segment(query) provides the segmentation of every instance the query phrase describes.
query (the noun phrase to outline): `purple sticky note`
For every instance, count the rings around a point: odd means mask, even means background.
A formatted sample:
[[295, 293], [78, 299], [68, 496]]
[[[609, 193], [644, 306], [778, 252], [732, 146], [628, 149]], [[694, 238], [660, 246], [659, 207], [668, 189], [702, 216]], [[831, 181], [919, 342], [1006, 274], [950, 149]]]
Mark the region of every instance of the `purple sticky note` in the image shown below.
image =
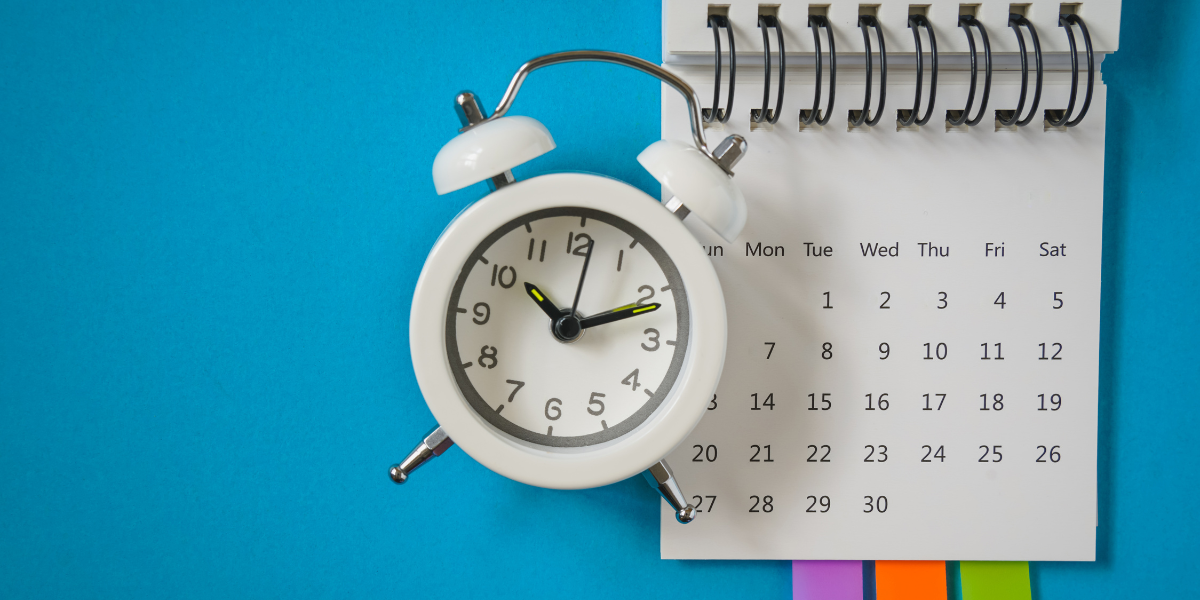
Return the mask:
[[793, 600], [863, 600], [862, 561], [852, 561], [805, 560], [807, 561], [793, 561]]

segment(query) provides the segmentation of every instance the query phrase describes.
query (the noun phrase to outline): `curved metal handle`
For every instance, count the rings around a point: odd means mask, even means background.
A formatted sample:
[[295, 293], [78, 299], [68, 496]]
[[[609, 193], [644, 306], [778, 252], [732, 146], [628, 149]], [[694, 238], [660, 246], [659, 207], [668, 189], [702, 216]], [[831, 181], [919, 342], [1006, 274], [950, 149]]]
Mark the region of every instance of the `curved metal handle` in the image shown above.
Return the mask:
[[[512, 79], [503, 97], [492, 115], [480, 123], [484, 123], [503, 117], [511, 107], [525, 79], [532, 71], [552, 65], [575, 62], [602, 62], [629, 67], [652, 76], [664, 82], [682, 94], [687, 102], [690, 118], [691, 131], [694, 143], [699, 150], [715, 162], [720, 163], [707, 146], [702, 126], [699, 99], [693, 88], [681, 78], [653, 63], [630, 55], [609, 51], [587, 50], [561, 52], [545, 55], [535, 58], [522, 65]], [[465, 131], [479, 124], [463, 127], [460, 131]]]

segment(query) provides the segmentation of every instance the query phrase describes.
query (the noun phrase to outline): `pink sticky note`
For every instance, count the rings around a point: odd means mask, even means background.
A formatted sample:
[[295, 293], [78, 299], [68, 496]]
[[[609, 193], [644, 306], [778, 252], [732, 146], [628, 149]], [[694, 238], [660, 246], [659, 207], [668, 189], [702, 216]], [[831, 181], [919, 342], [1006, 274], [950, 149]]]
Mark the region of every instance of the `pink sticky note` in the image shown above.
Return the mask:
[[807, 560], [805, 561], [793, 561], [793, 600], [863, 600], [862, 561], [853, 561]]

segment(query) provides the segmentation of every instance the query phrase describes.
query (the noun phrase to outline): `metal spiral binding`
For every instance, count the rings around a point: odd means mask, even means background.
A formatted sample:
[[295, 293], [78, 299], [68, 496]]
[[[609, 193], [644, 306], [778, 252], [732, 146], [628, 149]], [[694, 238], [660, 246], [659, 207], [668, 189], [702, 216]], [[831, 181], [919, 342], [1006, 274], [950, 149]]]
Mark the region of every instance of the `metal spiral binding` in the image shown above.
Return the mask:
[[[856, 128], [865, 124], [872, 127], [876, 125], [882, 116], [886, 97], [886, 88], [887, 68], [885, 44], [882, 29], [876, 17], [869, 15], [863, 15], [859, 17], [858, 24], [862, 32], [866, 58], [866, 80], [864, 105], [861, 111], [850, 110], [850, 124]], [[868, 28], [874, 28], [879, 43], [880, 59], [880, 94], [878, 106], [874, 117], [870, 117], [871, 90], [872, 72], [873, 71], [869, 33]]]
[[[715, 120], [721, 123], [726, 123], [732, 115], [732, 110], [735, 92], [736, 64], [736, 52], [733, 31], [729, 19], [721, 15], [709, 15], [708, 24], [713, 31], [716, 59], [714, 92], [712, 108], [705, 108], [701, 111], [704, 123], [711, 123]], [[730, 53], [730, 65], [727, 100], [724, 110], [719, 107], [721, 81], [722, 55], [719, 31], [720, 27], [725, 29]]]
[[[771, 124], [777, 123], [782, 113], [781, 109], [785, 90], [785, 52], [782, 28], [777, 18], [770, 15], [759, 15], [758, 24], [763, 36], [764, 58], [764, 92], [762, 109], [751, 109], [751, 117], [754, 123], [767, 122]], [[770, 93], [771, 69], [771, 57], [769, 37], [766, 28], [775, 28], [779, 52], [778, 57], [779, 74], [778, 91], [775, 109], [768, 109]]]
[[[965, 108], [961, 111], [947, 110], [947, 121], [949, 125], [958, 127], [962, 125], [975, 126], [982, 120], [986, 110], [990, 93], [992, 74], [992, 66], [990, 42], [985, 27], [972, 15], [962, 15], [959, 19], [959, 27], [963, 29], [967, 37], [970, 55], [971, 74], [968, 95]], [[974, 101], [978, 75], [977, 54], [975, 42], [969, 27], [975, 27], [979, 34], [984, 48], [985, 76], [984, 86], [979, 111], [973, 119], [969, 117]]]
[[[923, 126], [928, 122], [932, 115], [936, 97], [938, 70], [938, 55], [935, 35], [932, 25], [924, 15], [910, 15], [908, 19], [908, 26], [913, 32], [916, 56], [916, 87], [914, 104], [912, 110], [900, 109], [899, 114], [899, 125], [906, 127], [914, 125]], [[924, 28], [929, 38], [931, 54], [931, 64], [930, 93], [926, 112], [923, 117], [917, 119], [922, 97], [922, 85], [924, 68], [922, 47], [920, 33], [920, 28]]]
[[[836, 54], [834, 38], [831, 26], [827, 18], [822, 15], [810, 15], [808, 21], [808, 26], [812, 29], [815, 49], [815, 86], [813, 106], [811, 110], [804, 109], [800, 110], [800, 123], [805, 126], [814, 124], [823, 126], [831, 119], [836, 89]], [[821, 45], [819, 31], [824, 27], [829, 44], [829, 90], [826, 108], [824, 112], [819, 111], [821, 91], [822, 59]]]
[[[1091, 38], [1086, 26], [1082, 19], [1076, 14], [1060, 15], [1059, 25], [1065, 29], [1068, 38], [1071, 60], [1072, 74], [1070, 99], [1066, 110], [1050, 109], [1046, 111], [1045, 117], [1049, 125], [1055, 127], [1075, 127], [1081, 122], [1088, 112], [1092, 98], [1094, 82], [1094, 58]], [[1077, 25], [1083, 37], [1088, 66], [1088, 82], [1084, 102], [1077, 117], [1071, 120], [1077, 97], [1079, 73], [1079, 63], [1074, 32], [1071, 25]]]
[[[1017, 126], [1022, 128], [1032, 121], [1039, 105], [1042, 91], [1043, 71], [1042, 56], [1040, 44], [1036, 31], [1032, 24], [1026, 17], [1014, 13], [1009, 16], [1008, 25], [1016, 34], [1020, 51], [1022, 73], [1020, 98], [1016, 110], [997, 110], [996, 115], [998, 123], [1005, 127]], [[1024, 26], [1030, 35], [1035, 54], [1036, 72], [1036, 83], [1032, 104], [1026, 117], [1022, 119], [1020, 116], [1025, 104], [1028, 88], [1028, 62], [1026, 44], [1019, 28]]]
[[[1096, 64], [1092, 39], [1086, 24], [1078, 14], [1061, 14], [1058, 23], [1067, 33], [1071, 62], [1071, 96], [1065, 109], [1044, 109], [1047, 127], [1077, 127], [1088, 114], [1094, 92]], [[1041, 103], [1044, 79], [1042, 48], [1036, 28], [1023, 14], [1011, 13], [1006, 24], [1017, 37], [1021, 69], [1020, 95], [1015, 110], [999, 109], [994, 111], [997, 125], [1004, 127], [1025, 127], [1032, 121]], [[959, 17], [957, 25], [966, 34], [969, 51], [970, 77], [965, 106], [960, 110], [946, 110], [947, 127], [977, 126], [988, 110], [993, 74], [992, 50], [987, 29], [975, 16], [964, 14]], [[912, 108], [898, 109], [897, 122], [900, 127], [923, 126], [929, 122], [935, 109], [939, 71], [939, 58], [935, 30], [926, 15], [908, 15], [907, 26], [913, 32], [916, 62], [916, 89]], [[857, 24], [862, 34], [866, 60], [866, 82], [862, 109], [849, 110], [849, 127], [877, 126], [886, 106], [887, 82], [887, 51], [882, 27], [876, 15], [860, 15]], [[831, 119], [835, 102], [837, 62], [832, 25], [826, 15], [809, 15], [807, 23], [813, 34], [815, 62], [815, 82], [812, 108], [799, 110], [799, 127], [827, 124]], [[786, 84], [786, 53], [782, 24], [776, 15], [759, 14], [757, 24], [763, 36], [764, 66], [763, 106], [751, 109], [751, 121], [756, 124], [777, 124], [781, 116]], [[715, 55], [714, 85], [712, 107], [700, 110], [703, 124], [727, 123], [732, 116], [736, 87], [736, 49], [732, 24], [727, 15], [709, 14], [706, 22], [713, 32]], [[720, 29], [724, 29], [729, 48], [729, 76], [724, 107], [720, 106], [723, 58]], [[872, 54], [871, 28], [879, 47], [879, 97], [872, 112], [872, 101], [875, 67]], [[1079, 102], [1080, 64], [1078, 37], [1082, 37], [1087, 63], [1087, 83], [1082, 103]], [[822, 111], [822, 77], [825, 67], [820, 29], [824, 29], [828, 47], [829, 88]], [[778, 71], [774, 106], [770, 105], [773, 64], [770, 29], [774, 27]], [[926, 32], [930, 54], [929, 98], [924, 100], [925, 61], [921, 29]], [[979, 42], [983, 47], [983, 86], [979, 94]], [[1030, 97], [1030, 43], [1033, 56], [1033, 93]]]

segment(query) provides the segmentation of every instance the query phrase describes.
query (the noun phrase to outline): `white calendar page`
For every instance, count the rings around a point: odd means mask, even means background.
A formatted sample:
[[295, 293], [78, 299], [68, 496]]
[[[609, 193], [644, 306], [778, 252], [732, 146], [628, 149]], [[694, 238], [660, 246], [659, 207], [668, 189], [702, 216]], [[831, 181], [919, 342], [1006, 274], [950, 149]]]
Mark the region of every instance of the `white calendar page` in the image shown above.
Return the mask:
[[[739, 69], [735, 116], [727, 126], [707, 130], [712, 144], [735, 132], [749, 140], [749, 154], [734, 170], [749, 207], [749, 221], [739, 240], [728, 244], [692, 217], [685, 221], [710, 251], [728, 304], [729, 339], [726, 363], [713, 407], [686, 441], [668, 458], [685, 492], [703, 510], [692, 524], [680, 526], [663, 504], [661, 557], [671, 559], [820, 559], [1095, 560], [1097, 405], [1105, 87], [1098, 81], [1089, 116], [1075, 129], [1043, 131], [1041, 115], [1020, 131], [995, 131], [991, 110], [1016, 106], [1018, 73], [997, 72], [986, 121], [966, 132], [945, 131], [945, 109], [963, 107], [967, 74], [942, 71], [932, 123], [918, 131], [896, 131], [896, 108], [913, 103], [913, 72], [889, 71], [888, 107], [878, 127], [847, 132], [847, 110], [863, 103], [862, 73], [840, 68], [835, 115], [827, 127], [799, 131], [797, 111], [812, 104], [812, 75], [789, 73], [783, 117], [772, 130], [749, 130], [749, 110], [762, 102], [762, 69]], [[674, 89], [663, 88], [663, 137], [688, 142], [686, 106]], [[1065, 107], [1070, 74], [1047, 73], [1042, 108]], [[712, 67], [675, 67], [703, 96], [712, 97]]]

